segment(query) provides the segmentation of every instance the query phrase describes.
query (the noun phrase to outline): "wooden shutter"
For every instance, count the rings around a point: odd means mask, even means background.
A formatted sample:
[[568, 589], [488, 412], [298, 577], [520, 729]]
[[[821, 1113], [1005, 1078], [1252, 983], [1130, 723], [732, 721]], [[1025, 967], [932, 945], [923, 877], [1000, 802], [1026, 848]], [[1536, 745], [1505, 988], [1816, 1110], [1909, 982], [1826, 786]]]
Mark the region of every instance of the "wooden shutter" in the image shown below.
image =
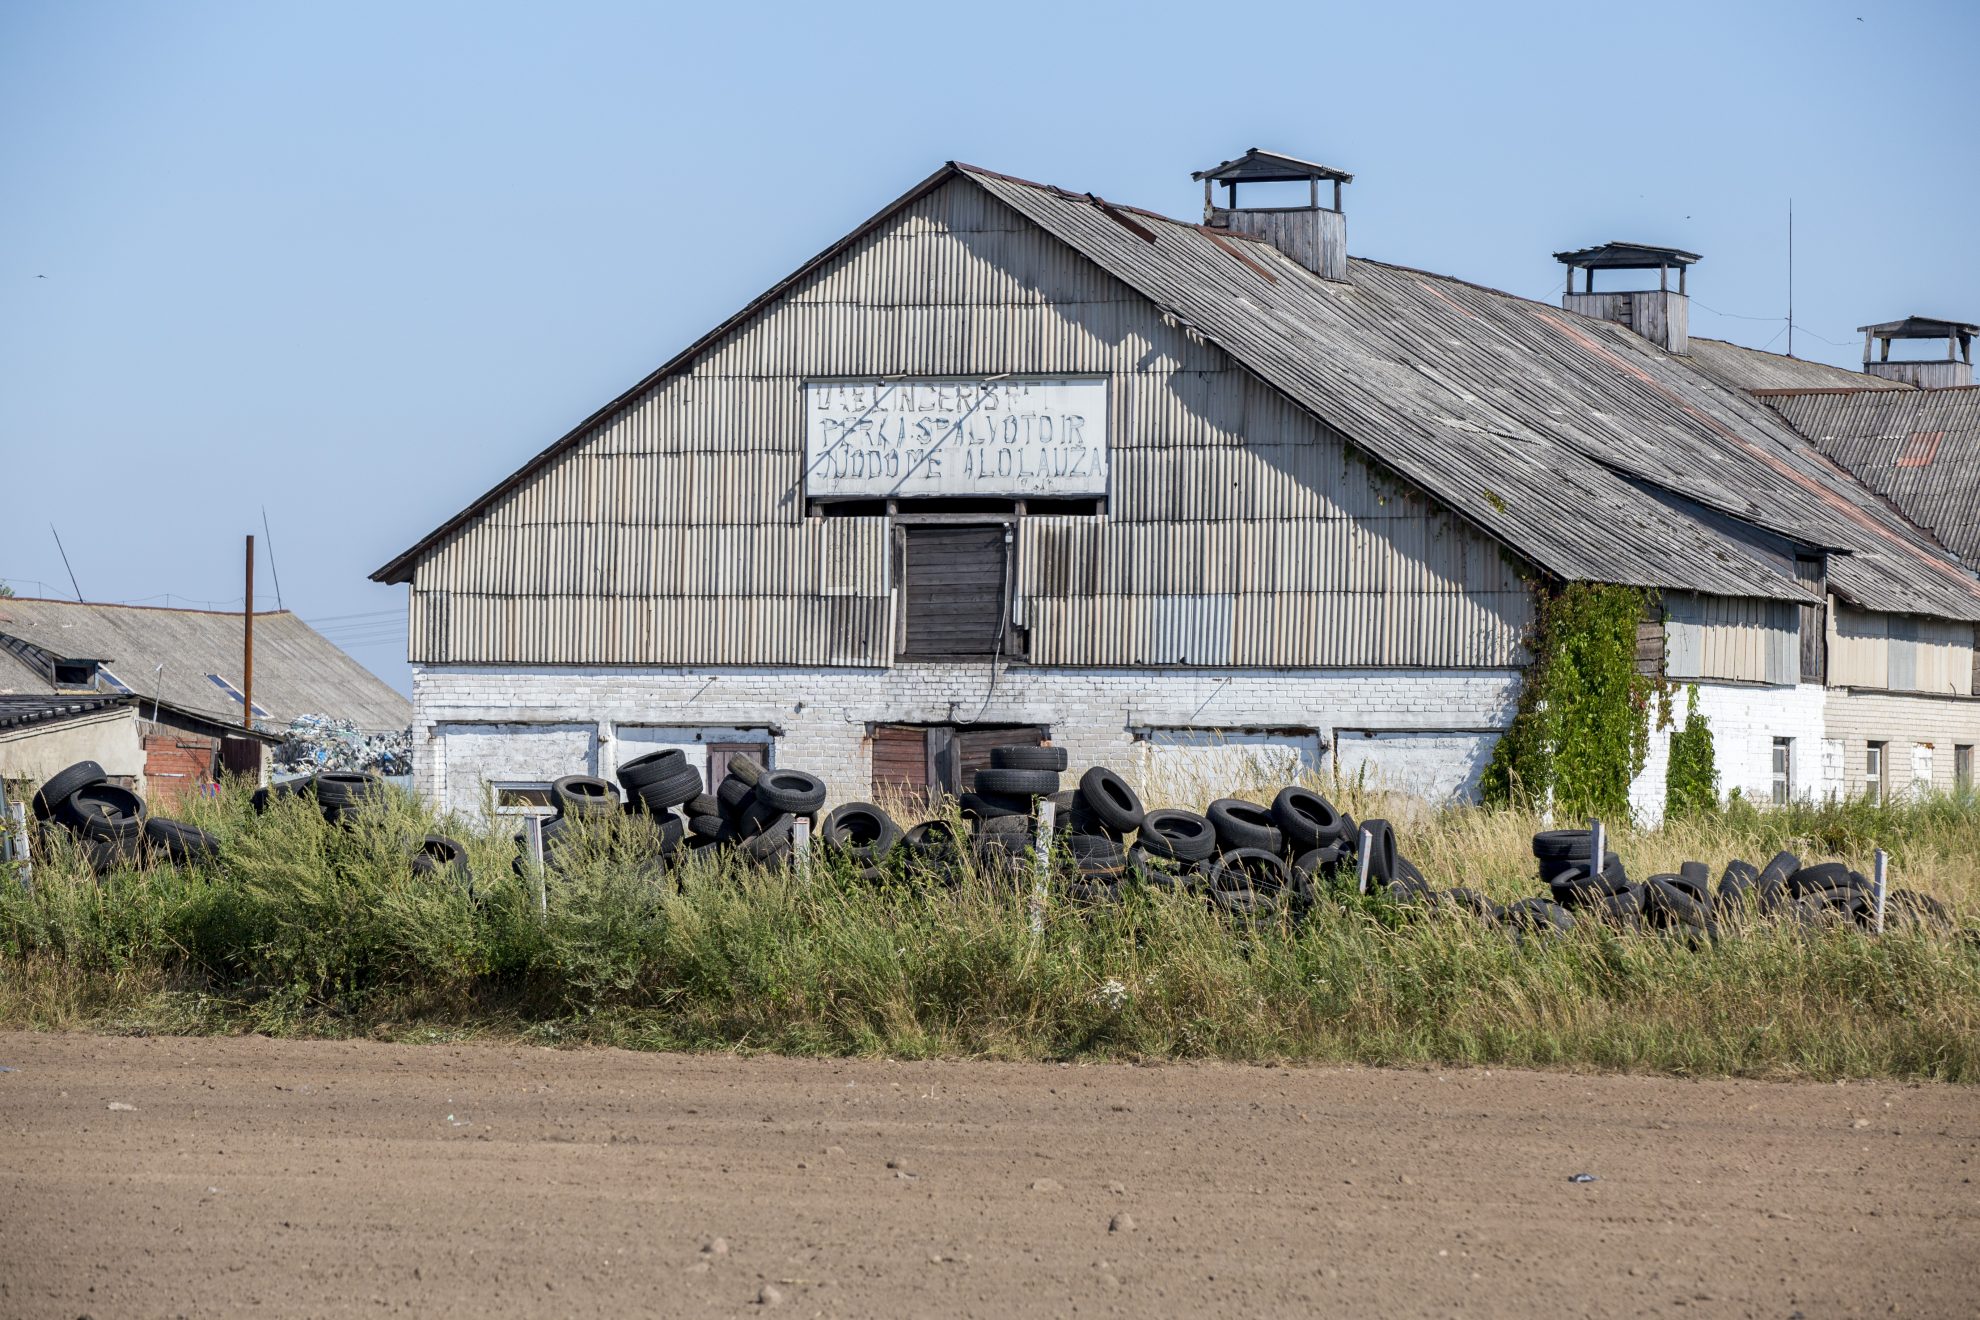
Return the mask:
[[980, 658], [1013, 654], [1015, 639], [1006, 625], [1009, 583], [1004, 525], [973, 526], [910, 526], [903, 529], [903, 565], [904, 609], [901, 658], [933, 660]]
[[[1827, 609], [1825, 604], [1801, 605], [1798, 610], [1800, 653], [1799, 679], [1802, 683], [1826, 683], [1827, 623]], [[1810, 556], [1797, 556], [1796, 575], [1801, 585], [1819, 593], [1826, 591], [1825, 563], [1822, 559]]]
[[876, 796], [897, 793], [926, 798], [929, 785], [928, 768], [928, 730], [919, 726], [882, 725], [875, 728], [872, 741], [872, 771], [873, 791]]

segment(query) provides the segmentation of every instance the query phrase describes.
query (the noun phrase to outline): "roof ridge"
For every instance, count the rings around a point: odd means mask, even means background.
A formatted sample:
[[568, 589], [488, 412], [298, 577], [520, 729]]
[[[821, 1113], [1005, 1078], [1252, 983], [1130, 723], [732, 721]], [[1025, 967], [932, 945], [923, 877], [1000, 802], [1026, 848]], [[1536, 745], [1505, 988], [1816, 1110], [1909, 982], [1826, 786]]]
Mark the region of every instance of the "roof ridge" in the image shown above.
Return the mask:
[[[42, 597], [0, 596], [0, 610], [4, 610], [9, 603], [30, 604], [45, 604], [77, 608], [109, 608], [179, 614], [192, 614], [231, 617], [241, 617], [243, 610], [223, 610], [99, 601], [79, 601]], [[283, 609], [257, 610], [255, 614], [256, 619], [278, 615], [294, 615], [296, 612]]]

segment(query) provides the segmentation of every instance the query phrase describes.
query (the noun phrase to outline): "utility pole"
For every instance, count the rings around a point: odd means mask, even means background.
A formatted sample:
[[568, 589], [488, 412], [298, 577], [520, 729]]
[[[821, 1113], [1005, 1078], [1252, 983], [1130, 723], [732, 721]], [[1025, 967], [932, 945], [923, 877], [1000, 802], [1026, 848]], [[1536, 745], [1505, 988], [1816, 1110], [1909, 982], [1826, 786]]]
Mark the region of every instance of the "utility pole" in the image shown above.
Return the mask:
[[246, 538], [245, 561], [245, 584], [243, 683], [243, 727], [251, 730], [253, 726], [254, 618], [254, 538], [250, 533]]

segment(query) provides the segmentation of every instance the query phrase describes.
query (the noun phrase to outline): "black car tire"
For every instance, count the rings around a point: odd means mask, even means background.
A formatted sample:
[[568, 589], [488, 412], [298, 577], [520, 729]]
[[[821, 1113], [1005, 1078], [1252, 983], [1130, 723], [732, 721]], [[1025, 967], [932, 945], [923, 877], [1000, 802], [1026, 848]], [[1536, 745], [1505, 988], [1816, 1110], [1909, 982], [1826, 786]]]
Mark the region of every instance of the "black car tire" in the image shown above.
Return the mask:
[[1214, 829], [1219, 847], [1227, 853], [1236, 850], [1262, 850], [1278, 855], [1284, 855], [1286, 842], [1284, 835], [1275, 823], [1272, 809], [1243, 799], [1225, 798], [1211, 802], [1206, 814]]
[[1089, 769], [1081, 778], [1078, 791], [1084, 807], [1113, 830], [1123, 835], [1139, 828], [1146, 814], [1144, 806], [1132, 787], [1118, 774], [1104, 767], [1096, 766]]
[[756, 783], [756, 794], [758, 801], [779, 811], [801, 815], [812, 814], [822, 808], [827, 796], [827, 786], [816, 776], [800, 770], [781, 769], [765, 772]]

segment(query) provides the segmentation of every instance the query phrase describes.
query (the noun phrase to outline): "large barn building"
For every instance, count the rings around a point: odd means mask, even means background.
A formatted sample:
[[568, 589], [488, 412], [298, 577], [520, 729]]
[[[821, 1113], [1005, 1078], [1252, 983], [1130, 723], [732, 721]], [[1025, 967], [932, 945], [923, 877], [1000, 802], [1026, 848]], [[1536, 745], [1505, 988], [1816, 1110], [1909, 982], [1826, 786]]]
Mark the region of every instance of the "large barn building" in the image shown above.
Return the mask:
[[[1074, 757], [1142, 774], [1218, 778], [1260, 759], [1375, 779], [1437, 799], [1469, 794], [1515, 707], [1537, 588], [1567, 580], [1630, 584], [1657, 592], [1642, 663], [1697, 687], [1716, 732], [1723, 786], [1763, 800], [1873, 788], [1951, 787], [1980, 735], [1975, 653], [1980, 578], [1751, 392], [1826, 379], [1911, 388], [1687, 337], [1687, 273], [1695, 254], [1623, 243], [1562, 253], [1568, 292], [1558, 309], [1442, 276], [1347, 256], [1341, 170], [1256, 150], [1204, 172], [1206, 217], [1194, 224], [964, 165], [948, 164], [560, 439], [373, 576], [409, 586], [416, 784], [448, 806], [527, 800], [549, 779], [679, 744], [712, 772], [742, 754], [814, 768], [845, 798], [890, 785], [954, 788], [992, 742], [1047, 736]], [[1832, 728], [1838, 693], [1877, 706], [1881, 723], [1841, 738]], [[1663, 736], [1632, 796], [1644, 818], [1662, 810]], [[1263, 184], [1301, 184], [1302, 206], [1244, 207]], [[1658, 288], [1595, 290], [1621, 270]]]

